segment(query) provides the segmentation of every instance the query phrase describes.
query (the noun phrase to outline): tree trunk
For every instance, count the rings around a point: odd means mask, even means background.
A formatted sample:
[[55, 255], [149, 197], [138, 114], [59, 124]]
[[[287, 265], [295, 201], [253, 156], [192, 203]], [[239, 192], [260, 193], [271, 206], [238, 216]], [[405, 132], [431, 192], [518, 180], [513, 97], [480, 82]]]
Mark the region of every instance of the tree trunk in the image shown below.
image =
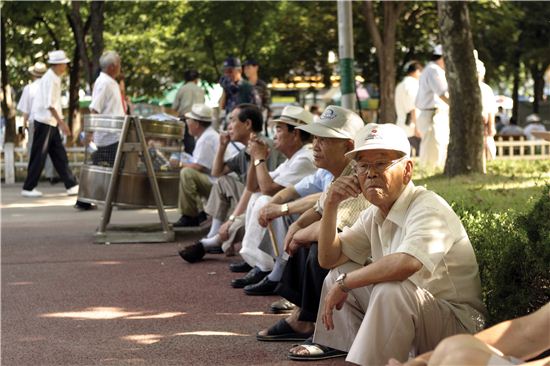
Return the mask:
[[80, 12], [80, 1], [71, 1], [71, 10], [67, 17], [68, 20], [74, 35], [75, 43], [80, 53], [80, 58], [82, 62], [85, 74], [86, 79], [91, 87], [93, 80], [93, 74], [92, 65], [90, 61], [87, 53], [87, 49], [85, 40], [86, 32], [85, 27], [82, 20]]
[[16, 135], [15, 126], [15, 112], [14, 103], [11, 86], [9, 84], [9, 78], [7, 69], [6, 48], [6, 30], [5, 17], [0, 17], [1, 22], [0, 39], [1, 77], [2, 94], [1, 105], [2, 114], [5, 119], [5, 137], [4, 141], [14, 143]]
[[[403, 2], [383, 2], [384, 16], [384, 25], [381, 32], [378, 27], [374, 15], [373, 7], [371, 1], [365, 1], [362, 8], [366, 21], [367, 28], [375, 46], [377, 54], [380, 78], [379, 82], [380, 90], [380, 114], [379, 119], [381, 123], [394, 123], [396, 119], [396, 113], [394, 104], [394, 100], [396, 80], [395, 55], [397, 22], [404, 6]], [[383, 37], [381, 36], [382, 31]]]
[[533, 113], [539, 113], [540, 102], [542, 101], [544, 89], [544, 72], [546, 69], [543, 64], [537, 62], [532, 64], [530, 68], [531, 73], [534, 81], [534, 92], [533, 109]]
[[[92, 75], [91, 79], [93, 83], [99, 74], [100, 70], [99, 60], [102, 53], [103, 53], [104, 47], [103, 33], [104, 29], [104, 15], [105, 1], [91, 1], [91, 9], [90, 13], [92, 38], [92, 44], [91, 69]], [[92, 83], [90, 83], [90, 87], [92, 87]]]
[[512, 114], [511, 118], [517, 123], [518, 122], [519, 100], [520, 67], [521, 51], [518, 45], [514, 53], [513, 68], [513, 84], [512, 97], [513, 101]]
[[450, 124], [450, 139], [445, 169], [445, 175], [452, 176], [461, 174], [478, 173], [483, 173], [483, 129], [481, 109], [481, 96], [473, 53], [473, 46], [467, 2], [445, 1], [438, 3], [438, 9], [439, 23], [443, 44], [446, 73], [449, 88], [450, 108], [449, 116]]

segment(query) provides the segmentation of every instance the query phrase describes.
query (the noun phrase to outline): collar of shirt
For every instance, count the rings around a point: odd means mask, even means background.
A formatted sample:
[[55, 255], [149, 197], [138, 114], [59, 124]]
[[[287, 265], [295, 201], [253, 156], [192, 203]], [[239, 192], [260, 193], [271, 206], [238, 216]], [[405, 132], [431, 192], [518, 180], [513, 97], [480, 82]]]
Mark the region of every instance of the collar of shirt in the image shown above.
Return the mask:
[[405, 221], [406, 213], [410, 204], [414, 197], [414, 192], [416, 187], [412, 181], [410, 181], [405, 188], [393, 205], [388, 214], [387, 217], [384, 218], [381, 211], [377, 206], [375, 209], [374, 220], [377, 225], [381, 226], [386, 219], [394, 223], [400, 227], [404, 227]]

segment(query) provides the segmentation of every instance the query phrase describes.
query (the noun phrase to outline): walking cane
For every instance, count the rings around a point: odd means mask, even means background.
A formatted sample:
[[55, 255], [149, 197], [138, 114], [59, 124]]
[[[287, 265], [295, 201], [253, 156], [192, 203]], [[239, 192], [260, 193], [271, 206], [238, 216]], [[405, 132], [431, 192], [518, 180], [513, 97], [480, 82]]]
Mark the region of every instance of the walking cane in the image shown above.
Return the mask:
[[279, 250], [277, 240], [275, 236], [271, 222], [270, 221], [267, 227], [267, 228], [271, 241], [273, 248], [274, 253], [276, 257], [279, 257]]

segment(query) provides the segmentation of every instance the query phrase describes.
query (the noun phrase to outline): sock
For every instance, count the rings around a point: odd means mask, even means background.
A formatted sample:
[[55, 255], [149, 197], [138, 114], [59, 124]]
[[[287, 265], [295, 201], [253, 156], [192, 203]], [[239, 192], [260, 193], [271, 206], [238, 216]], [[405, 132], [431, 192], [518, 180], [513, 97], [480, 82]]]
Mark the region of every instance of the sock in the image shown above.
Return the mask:
[[206, 237], [206, 238], [210, 238], [213, 237], [218, 234], [219, 229], [223, 223], [220, 219], [214, 218], [213, 218], [212, 222], [211, 227]]
[[282, 278], [283, 273], [287, 263], [287, 260], [285, 260], [279, 257], [280, 258], [277, 258], [273, 269], [269, 275], [268, 276], [268, 280], [274, 282], [279, 282]]
[[220, 235], [215, 235], [214, 237], [202, 239], [200, 241], [203, 245], [205, 248], [218, 247], [222, 244], [222, 242], [219, 236]]

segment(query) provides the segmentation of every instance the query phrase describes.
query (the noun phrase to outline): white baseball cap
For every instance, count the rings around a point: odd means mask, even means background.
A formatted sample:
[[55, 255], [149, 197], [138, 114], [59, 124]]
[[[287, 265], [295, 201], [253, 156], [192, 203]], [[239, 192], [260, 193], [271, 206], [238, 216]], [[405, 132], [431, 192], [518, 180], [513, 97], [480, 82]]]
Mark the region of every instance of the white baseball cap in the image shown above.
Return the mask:
[[281, 116], [273, 120], [273, 122], [278, 122], [288, 124], [294, 126], [298, 126], [305, 125], [313, 123], [313, 115], [300, 106], [295, 106], [289, 105], [284, 108], [281, 114]]
[[190, 112], [185, 113], [184, 117], [199, 121], [206, 122], [212, 122], [212, 109], [206, 105], [205, 104], [201, 104], [195, 103], [197, 104], [193, 104]]
[[70, 62], [70, 59], [68, 58], [63, 50], [53, 50], [55, 51], [50, 51], [48, 54], [48, 63], [51, 64], [65, 64]]
[[409, 141], [403, 129], [400, 127], [392, 123], [380, 124], [375, 124], [373, 123], [366, 126], [364, 130], [359, 133], [355, 143], [356, 148], [353, 150], [345, 154], [348, 157], [353, 159], [358, 152], [369, 150], [390, 150], [399, 152], [403, 154], [403, 156], [409, 157], [411, 148]]
[[337, 106], [333, 106], [331, 105], [326, 108], [320, 116], [318, 121], [314, 123], [297, 127], [298, 129], [303, 130], [315, 136], [329, 138], [354, 139], [355, 135], [364, 127], [364, 122], [357, 114], [350, 110]]
[[526, 117], [526, 121], [527, 123], [540, 122], [541, 120], [541, 119], [538, 114], [532, 113], [534, 114], [531, 114]]
[[443, 48], [441, 44], [437, 44], [436, 46], [435, 44], [433, 51], [433, 55], [442, 56], [443, 54]]

